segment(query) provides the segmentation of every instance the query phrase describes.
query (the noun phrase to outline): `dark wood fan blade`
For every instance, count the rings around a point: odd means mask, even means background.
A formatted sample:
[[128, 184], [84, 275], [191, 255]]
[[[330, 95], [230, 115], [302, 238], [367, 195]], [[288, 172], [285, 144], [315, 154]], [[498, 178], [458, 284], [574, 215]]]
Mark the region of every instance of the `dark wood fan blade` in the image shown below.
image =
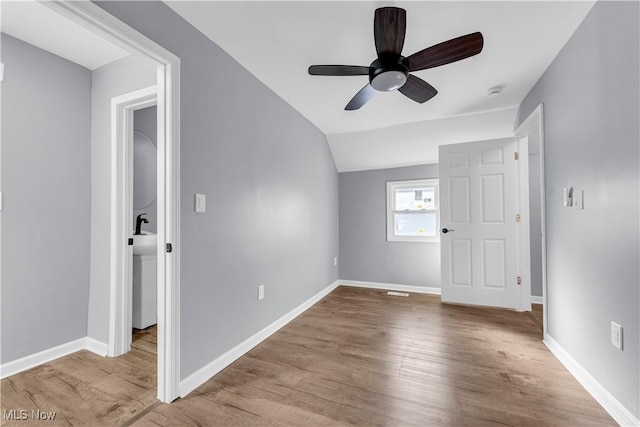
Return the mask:
[[406, 29], [406, 12], [404, 9], [392, 7], [377, 8], [374, 17], [374, 36], [376, 49], [379, 59], [384, 63], [385, 59], [396, 60], [400, 56], [403, 47]]
[[480, 32], [476, 32], [447, 41], [441, 43], [430, 47], [413, 54], [407, 58], [409, 71], [416, 71], [435, 67], [458, 61], [475, 55], [481, 52], [483, 48], [483, 37]]
[[423, 103], [431, 99], [439, 92], [428, 83], [421, 79], [413, 75], [409, 75], [405, 84], [397, 90], [409, 98], [419, 103]]
[[366, 66], [335, 65], [313, 65], [309, 67], [308, 71], [310, 75], [337, 76], [369, 75], [370, 67]]
[[372, 98], [376, 91], [370, 84], [365, 85], [350, 101], [345, 108], [345, 110], [356, 110], [360, 108], [367, 102]]

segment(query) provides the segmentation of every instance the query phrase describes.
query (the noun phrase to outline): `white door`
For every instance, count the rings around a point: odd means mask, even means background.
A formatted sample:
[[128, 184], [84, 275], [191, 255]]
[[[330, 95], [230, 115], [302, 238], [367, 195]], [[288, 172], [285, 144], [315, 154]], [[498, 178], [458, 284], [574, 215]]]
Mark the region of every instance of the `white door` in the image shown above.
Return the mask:
[[446, 302], [522, 309], [519, 300], [517, 239], [516, 230], [517, 176], [515, 155], [517, 143], [513, 138], [487, 141], [440, 146], [439, 155], [440, 187], [442, 301]]

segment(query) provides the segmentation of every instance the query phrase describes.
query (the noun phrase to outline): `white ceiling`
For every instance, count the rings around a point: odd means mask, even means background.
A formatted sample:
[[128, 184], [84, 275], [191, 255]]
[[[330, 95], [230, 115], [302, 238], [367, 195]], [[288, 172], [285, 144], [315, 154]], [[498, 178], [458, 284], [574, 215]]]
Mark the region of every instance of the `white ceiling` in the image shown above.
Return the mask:
[[37, 1], [8, 1], [4, 0], [0, 2], [1, 28], [3, 32], [84, 67], [93, 70], [116, 60], [129, 55], [129, 53], [87, 30], [83, 27], [62, 16]]
[[[168, 5], [206, 35], [325, 133], [339, 172], [437, 162], [437, 146], [444, 144], [512, 136], [517, 107], [591, 9], [595, 1], [408, 1], [402, 2], [368, 1], [264, 1], [168, 1]], [[406, 56], [431, 45], [479, 30], [485, 38], [484, 50], [477, 56], [448, 65], [414, 73], [436, 87], [440, 94], [425, 104], [417, 104], [397, 92], [379, 93], [359, 111], [344, 111], [344, 106], [368, 81], [367, 76], [338, 77], [308, 76], [307, 67], [313, 64], [369, 65], [375, 57], [373, 37], [373, 15], [376, 7], [397, 6], [407, 10], [407, 30], [403, 52]], [[1, 0], [2, 31], [93, 70], [128, 53], [34, 1], [11, 1]], [[497, 84], [505, 87], [500, 96], [489, 98], [486, 91]]]
[[[167, 1], [170, 7], [206, 35], [326, 134], [339, 171], [369, 169], [432, 162], [437, 161], [437, 144], [505, 137], [512, 134], [516, 108], [558, 53], [594, 4], [594, 1], [407, 1], [401, 2], [367, 1], [340, 2], [336, 1]], [[436, 87], [440, 94], [425, 104], [418, 104], [397, 93], [376, 93], [375, 98], [358, 111], [344, 111], [344, 105], [369, 81], [367, 76], [331, 77], [307, 75], [307, 67], [313, 64], [369, 65], [375, 58], [373, 35], [373, 11], [380, 6], [397, 6], [407, 10], [407, 29], [403, 53], [407, 56], [426, 47], [472, 32], [481, 31], [484, 37], [484, 50], [477, 56], [455, 63], [414, 73]], [[501, 84], [505, 87], [500, 97], [487, 97], [488, 88]], [[401, 126], [425, 121], [429, 122], [405, 128]]]

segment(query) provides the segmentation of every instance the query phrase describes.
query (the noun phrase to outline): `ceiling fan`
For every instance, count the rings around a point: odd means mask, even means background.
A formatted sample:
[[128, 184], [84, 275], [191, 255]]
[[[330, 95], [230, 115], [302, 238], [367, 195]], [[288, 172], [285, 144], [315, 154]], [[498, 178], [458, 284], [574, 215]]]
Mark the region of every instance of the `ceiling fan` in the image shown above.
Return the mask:
[[406, 57], [401, 55], [406, 31], [406, 10], [394, 7], [383, 7], [375, 10], [374, 21], [374, 39], [378, 57], [368, 66], [334, 65], [313, 65], [308, 68], [309, 75], [340, 76], [369, 75], [369, 82], [348, 103], [344, 110], [357, 110], [372, 98], [376, 91], [391, 91], [396, 89], [409, 98], [419, 103], [423, 103], [434, 97], [439, 92], [423, 80], [409, 73], [452, 63], [479, 54], [483, 48], [483, 35], [477, 32], [449, 40], [427, 48]]

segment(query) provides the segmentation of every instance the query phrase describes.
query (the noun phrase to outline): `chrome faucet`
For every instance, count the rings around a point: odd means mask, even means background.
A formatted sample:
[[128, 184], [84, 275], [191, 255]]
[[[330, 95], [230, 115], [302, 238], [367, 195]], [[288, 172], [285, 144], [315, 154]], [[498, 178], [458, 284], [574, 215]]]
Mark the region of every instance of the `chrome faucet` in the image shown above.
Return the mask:
[[146, 215], [146, 213], [142, 213], [136, 217], [136, 227], [134, 235], [139, 235], [144, 234], [146, 233], [141, 233], [141, 227], [142, 223], [148, 223], [149, 221], [145, 218], [143, 218], [143, 215]]

